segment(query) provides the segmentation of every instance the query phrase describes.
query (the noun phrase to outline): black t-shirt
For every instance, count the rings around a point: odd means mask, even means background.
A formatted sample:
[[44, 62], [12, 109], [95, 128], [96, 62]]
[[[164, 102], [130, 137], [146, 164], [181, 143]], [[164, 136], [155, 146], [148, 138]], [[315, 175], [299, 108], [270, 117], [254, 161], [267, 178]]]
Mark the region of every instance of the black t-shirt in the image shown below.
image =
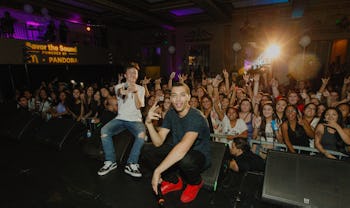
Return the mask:
[[235, 160], [239, 168], [239, 172], [242, 173], [246, 172], [247, 171], [264, 171], [265, 165], [264, 161], [262, 158], [255, 154], [250, 151], [247, 151], [236, 157], [235, 156]]
[[162, 127], [170, 130], [172, 135], [172, 141], [168, 143], [172, 146], [174, 146], [179, 143], [187, 132], [197, 132], [198, 136], [191, 149], [198, 151], [204, 154], [206, 159], [206, 163], [205, 167], [209, 167], [211, 162], [210, 143], [210, 132], [207, 120], [204, 116], [198, 109], [191, 108], [185, 117], [180, 118], [176, 111], [172, 108], [166, 114], [162, 124]]

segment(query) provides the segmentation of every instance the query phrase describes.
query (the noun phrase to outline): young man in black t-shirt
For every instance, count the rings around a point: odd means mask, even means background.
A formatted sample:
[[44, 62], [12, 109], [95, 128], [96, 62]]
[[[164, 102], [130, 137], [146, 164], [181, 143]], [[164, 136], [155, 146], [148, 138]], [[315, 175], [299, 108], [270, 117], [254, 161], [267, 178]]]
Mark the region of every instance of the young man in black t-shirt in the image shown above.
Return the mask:
[[235, 172], [242, 173], [246, 172], [247, 171], [264, 171], [264, 168], [265, 164], [263, 159], [257, 155], [250, 151], [250, 147], [248, 142], [246, 138], [242, 138], [238, 137], [234, 138], [232, 144], [230, 148], [230, 152], [234, 158], [230, 161], [229, 168]]
[[[173, 191], [181, 190], [183, 186], [183, 180], [187, 181], [187, 185], [181, 196], [181, 201], [185, 204], [194, 200], [203, 184], [200, 173], [210, 166], [211, 157], [210, 150], [210, 132], [208, 124], [202, 113], [198, 110], [190, 107], [189, 103], [190, 99], [190, 91], [187, 84], [177, 83], [172, 86], [170, 99], [173, 107], [166, 114], [160, 129], [156, 131], [151, 120], [158, 120], [162, 116], [155, 111], [159, 107], [155, 105], [149, 110], [146, 120], [146, 127], [148, 128], [151, 139], [154, 146], [144, 151], [143, 157], [154, 169], [152, 180], [152, 186], [154, 193], [159, 194], [157, 189], [159, 182], [161, 185], [161, 191], [163, 195]], [[171, 131], [172, 141], [164, 143], [167, 136]], [[182, 172], [181, 177], [177, 176], [177, 172]]]

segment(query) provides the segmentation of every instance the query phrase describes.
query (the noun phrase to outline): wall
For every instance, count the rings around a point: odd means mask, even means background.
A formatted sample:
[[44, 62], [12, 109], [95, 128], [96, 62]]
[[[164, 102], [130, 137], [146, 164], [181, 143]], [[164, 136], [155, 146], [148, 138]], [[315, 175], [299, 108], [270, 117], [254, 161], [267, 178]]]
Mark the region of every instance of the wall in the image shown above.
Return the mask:
[[[255, 56], [262, 52], [269, 42], [278, 42], [282, 47], [282, 55], [274, 66], [276, 71], [276, 76], [283, 82], [287, 81], [286, 76], [289, 72], [290, 61], [297, 59], [297, 55], [303, 54], [303, 49], [299, 44], [300, 39], [303, 35], [307, 35], [311, 37], [311, 44], [305, 50], [306, 54], [311, 54], [315, 56], [319, 62], [319, 67], [311, 70], [317, 70], [316, 74], [320, 75], [328, 68], [333, 39], [350, 39], [350, 28], [344, 29], [336, 25], [336, 21], [345, 16], [350, 17], [350, 2], [343, 0], [335, 1], [317, 0], [310, 0], [308, 1], [293, 1], [294, 3], [270, 6], [255, 7], [235, 10], [232, 16], [232, 22], [224, 24], [218, 24], [212, 23], [196, 25], [195, 27], [178, 27], [176, 30], [176, 64], [180, 65], [188, 43], [186, 43], [184, 36], [197, 28], [207, 31], [213, 35], [211, 40], [203, 42], [199, 41], [189, 43], [192, 44], [210, 44], [210, 71], [220, 72], [223, 67], [234, 70], [234, 53], [232, 49], [232, 43], [239, 42], [242, 46], [242, 50], [237, 53], [237, 57], [239, 66], [243, 66], [243, 62], [246, 57], [246, 49], [250, 42], [256, 42], [255, 52]], [[293, 17], [296, 7], [303, 8], [300, 17]], [[348, 52], [347, 58], [349, 58]]]

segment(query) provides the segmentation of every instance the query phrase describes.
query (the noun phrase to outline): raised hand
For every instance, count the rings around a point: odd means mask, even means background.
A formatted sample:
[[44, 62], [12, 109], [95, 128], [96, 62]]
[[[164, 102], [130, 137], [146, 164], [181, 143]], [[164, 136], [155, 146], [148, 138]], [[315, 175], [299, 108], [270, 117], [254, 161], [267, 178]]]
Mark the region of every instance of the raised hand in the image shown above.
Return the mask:
[[305, 88], [300, 94], [300, 95], [304, 100], [307, 99], [308, 95], [306, 92]]
[[159, 78], [154, 81], [156, 85], [157, 84], [161, 84], [161, 80], [162, 78], [161, 77]]
[[187, 80], [188, 76], [187, 74], [180, 74], [178, 75], [179, 81], [179, 82], [183, 83]]
[[216, 76], [215, 79], [212, 80], [212, 83], [213, 87], [218, 87], [219, 85], [223, 80], [220, 76]]
[[259, 94], [252, 97], [254, 98], [252, 100], [254, 105], [255, 104], [260, 104], [260, 102], [262, 98], [263, 97]]
[[324, 78], [321, 78], [323, 84], [326, 85], [327, 85], [330, 78], [328, 77]]
[[272, 87], [276, 87], [276, 89], [279, 85], [278, 79], [277, 81], [274, 77], [271, 81], [271, 85]]
[[262, 121], [261, 117], [259, 116], [260, 117], [255, 117], [253, 118], [253, 122], [254, 128], [260, 128]]
[[245, 83], [248, 83], [249, 82], [249, 78], [250, 76], [249, 75], [245, 73], [243, 76], [243, 81], [244, 79]]
[[304, 126], [305, 122], [305, 120], [301, 117], [303, 116], [298, 115], [297, 118], [298, 124], [302, 126]]
[[177, 73], [173, 72], [169, 75], [171, 76], [169, 77], [171, 80], [174, 79], [174, 78], [176, 74]]
[[124, 77], [123, 74], [118, 74], [118, 83], [122, 83], [121, 82]]
[[159, 120], [161, 118], [161, 114], [160, 114], [156, 112], [157, 108], [159, 108], [159, 105], [157, 105], [158, 101], [158, 100], [157, 98], [154, 104], [149, 110], [145, 121], [147, 122], [145, 123], [151, 123], [153, 119], [154, 120]]
[[142, 84], [146, 85], [150, 83], [151, 79], [152, 78], [147, 78], [146, 75], [142, 81]]

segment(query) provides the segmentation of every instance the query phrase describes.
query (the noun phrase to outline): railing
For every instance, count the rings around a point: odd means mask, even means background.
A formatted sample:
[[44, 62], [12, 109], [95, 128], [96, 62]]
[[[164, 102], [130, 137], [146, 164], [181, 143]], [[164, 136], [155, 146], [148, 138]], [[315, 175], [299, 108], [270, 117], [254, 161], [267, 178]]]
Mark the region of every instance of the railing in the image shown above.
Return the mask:
[[[281, 150], [287, 151], [287, 146], [284, 144], [276, 142], [269, 142], [265, 141], [257, 140], [252, 139], [250, 142], [251, 147], [253, 144], [262, 145], [272, 145], [273, 147], [277, 147], [281, 148]], [[302, 151], [307, 151], [311, 153], [319, 153], [319, 151], [315, 148], [300, 146], [293, 145], [293, 148], [299, 153]], [[349, 156], [343, 153], [337, 151], [329, 150], [325, 150], [329, 153], [333, 155], [338, 157], [340, 159], [343, 157], [349, 157]], [[220, 134], [211, 134], [210, 136], [213, 138], [228, 138], [226, 137], [230, 135]]]

